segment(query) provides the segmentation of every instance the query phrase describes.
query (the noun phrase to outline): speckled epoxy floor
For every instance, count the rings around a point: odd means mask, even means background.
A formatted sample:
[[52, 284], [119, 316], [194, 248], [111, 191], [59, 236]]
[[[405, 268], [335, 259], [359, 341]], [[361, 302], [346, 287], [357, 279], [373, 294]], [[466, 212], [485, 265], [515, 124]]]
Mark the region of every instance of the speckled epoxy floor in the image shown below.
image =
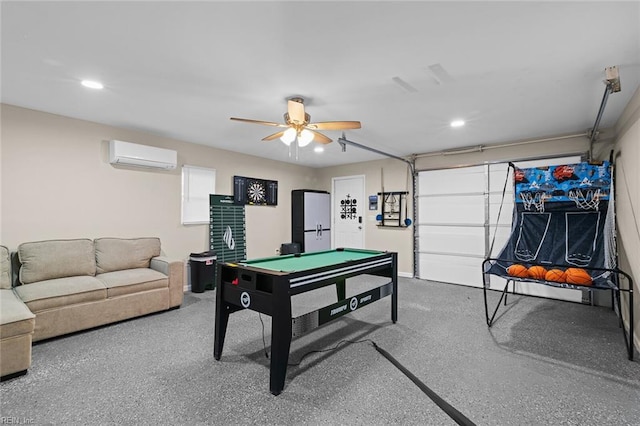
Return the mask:
[[[199, 294], [187, 293], [182, 308], [34, 344], [32, 367], [27, 375], [0, 384], [1, 419], [34, 424], [158, 424], [381, 425], [392, 424], [439, 425], [456, 424], [434, 403], [368, 343], [340, 344], [337, 350], [312, 354], [288, 369], [284, 392], [275, 398], [268, 391], [269, 360], [265, 357], [261, 322], [257, 312], [243, 311], [231, 315], [221, 362], [213, 360], [213, 328], [215, 291]], [[402, 278], [399, 284], [399, 317], [396, 325], [390, 322], [390, 298], [386, 298], [292, 341], [290, 363], [297, 363], [307, 352], [334, 347], [343, 340], [373, 340], [440, 396], [478, 425], [640, 425], [640, 364], [626, 358], [622, 334], [614, 313], [610, 309], [522, 296], [511, 297], [491, 330], [485, 324], [482, 290]], [[333, 302], [333, 287], [294, 297], [294, 316]], [[359, 292], [373, 284], [360, 279], [348, 281], [348, 295]], [[267, 351], [270, 343], [270, 318], [263, 315]], [[497, 301], [499, 295], [491, 292], [491, 299]]]

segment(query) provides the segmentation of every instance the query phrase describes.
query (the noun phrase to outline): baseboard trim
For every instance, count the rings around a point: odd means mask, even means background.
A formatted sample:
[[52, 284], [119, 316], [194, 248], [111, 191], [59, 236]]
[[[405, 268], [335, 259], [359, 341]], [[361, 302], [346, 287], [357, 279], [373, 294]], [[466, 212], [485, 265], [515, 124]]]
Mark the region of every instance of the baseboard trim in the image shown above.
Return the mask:
[[27, 374], [28, 370], [26, 369], [24, 370], [23, 370], [5, 375], [0, 378], [1, 383], [2, 382], [10, 380]]

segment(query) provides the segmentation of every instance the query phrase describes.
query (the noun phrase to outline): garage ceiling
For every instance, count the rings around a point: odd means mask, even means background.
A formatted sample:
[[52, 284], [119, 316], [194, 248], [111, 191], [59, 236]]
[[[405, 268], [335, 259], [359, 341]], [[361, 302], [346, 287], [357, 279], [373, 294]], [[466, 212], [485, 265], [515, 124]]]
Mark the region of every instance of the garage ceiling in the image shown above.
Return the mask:
[[[345, 133], [349, 140], [398, 156], [558, 135], [583, 133], [593, 126], [604, 92], [605, 67], [617, 65], [623, 90], [610, 96], [600, 127], [612, 127], [640, 83], [640, 2], [403, 2], [325, 1], [243, 2], [16, 2], [2, 1], [2, 102], [14, 105], [145, 132], [277, 160], [318, 167], [381, 159], [380, 155], [351, 146], [343, 153], [337, 141], [340, 131], [323, 132], [335, 141], [319, 154], [310, 146], [300, 150], [297, 160], [280, 141], [262, 142], [261, 138], [274, 132], [274, 128], [230, 121], [230, 116], [282, 122], [288, 97], [302, 96], [313, 121], [360, 120], [363, 128]], [[105, 89], [93, 92], [78, 83], [85, 78], [104, 82]], [[466, 120], [464, 128], [449, 127], [453, 118]]]

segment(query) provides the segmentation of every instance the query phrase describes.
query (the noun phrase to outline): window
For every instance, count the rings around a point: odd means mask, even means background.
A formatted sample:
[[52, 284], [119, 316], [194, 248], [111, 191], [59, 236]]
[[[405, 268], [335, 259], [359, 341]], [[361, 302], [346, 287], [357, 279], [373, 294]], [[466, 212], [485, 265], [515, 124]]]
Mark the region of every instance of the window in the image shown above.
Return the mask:
[[212, 169], [186, 165], [182, 167], [182, 205], [181, 224], [205, 224], [209, 223], [209, 195], [215, 193], [215, 185], [216, 171]]

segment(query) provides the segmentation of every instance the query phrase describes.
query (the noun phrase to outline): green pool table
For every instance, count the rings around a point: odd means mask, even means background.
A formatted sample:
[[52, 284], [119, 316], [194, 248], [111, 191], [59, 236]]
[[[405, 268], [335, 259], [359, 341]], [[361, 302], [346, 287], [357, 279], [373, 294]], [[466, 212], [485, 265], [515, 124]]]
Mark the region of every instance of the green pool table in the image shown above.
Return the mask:
[[[270, 371], [270, 392], [275, 395], [280, 394], [284, 387], [291, 340], [326, 323], [387, 296], [391, 295], [391, 321], [397, 322], [397, 253], [369, 250], [340, 248], [332, 250], [249, 260], [236, 263], [219, 263], [217, 267], [214, 358], [220, 360], [230, 313], [245, 309], [249, 309], [272, 316]], [[291, 296], [334, 284], [337, 289], [337, 302], [295, 318], [291, 317]], [[390, 278], [388, 283], [346, 299], [346, 279], [358, 275], [374, 275]]]

